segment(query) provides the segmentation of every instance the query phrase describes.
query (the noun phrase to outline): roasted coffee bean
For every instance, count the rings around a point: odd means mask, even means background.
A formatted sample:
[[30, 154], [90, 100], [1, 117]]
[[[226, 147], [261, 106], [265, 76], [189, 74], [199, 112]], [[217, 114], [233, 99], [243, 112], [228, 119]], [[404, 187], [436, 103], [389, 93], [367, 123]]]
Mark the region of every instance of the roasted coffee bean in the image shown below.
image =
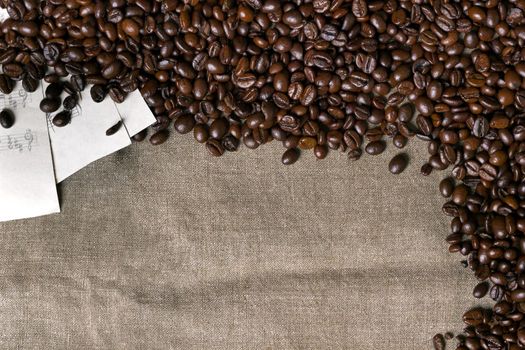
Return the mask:
[[0, 74], [0, 92], [4, 94], [10, 94], [12, 91], [14, 87], [14, 83], [8, 76], [4, 74]]
[[289, 165], [293, 164], [298, 160], [300, 153], [298, 149], [294, 148], [291, 148], [284, 152], [284, 153], [282, 156], [282, 163], [285, 165]]
[[22, 85], [25, 91], [28, 92], [34, 92], [38, 88], [39, 84], [38, 80], [32, 78], [28, 76], [25, 76], [22, 81]]
[[0, 112], [0, 127], [1, 125], [4, 129], [8, 129], [10, 128], [14, 125], [15, 119], [12, 113], [8, 110], [5, 109]]
[[145, 129], [140, 132], [132, 136], [132, 140], [137, 142], [141, 142], [146, 138], [147, 134], [147, 129]]
[[57, 127], [63, 127], [70, 123], [71, 119], [71, 112], [67, 111], [61, 111], [54, 116], [52, 120], [53, 125]]
[[212, 138], [210, 138], [206, 143], [206, 147], [209, 153], [213, 156], [219, 157], [223, 154], [225, 150], [223, 146], [219, 140]]
[[95, 85], [91, 87], [90, 92], [91, 97], [94, 102], [99, 103], [103, 101], [105, 99], [107, 91], [106, 90], [103, 86], [99, 85]]
[[434, 349], [435, 350], [445, 350], [445, 347], [446, 345], [444, 336], [441, 334], [437, 334], [433, 336], [432, 341]]
[[108, 129], [106, 131], [106, 136], [111, 136], [117, 133], [120, 129], [122, 125], [122, 121], [118, 121], [118, 122]]
[[152, 145], [158, 145], [163, 144], [167, 140], [169, 136], [169, 131], [166, 129], [162, 129], [164, 130], [161, 130], [152, 135], [149, 140]]
[[463, 320], [467, 325], [472, 326], [476, 326], [482, 323], [484, 319], [484, 315], [483, 310], [479, 309], [472, 309], [464, 314], [463, 316]]
[[454, 188], [454, 180], [451, 178], [446, 178], [442, 180], [441, 181], [439, 185], [439, 189], [442, 196], [446, 198], [450, 197], [452, 195]]
[[63, 101], [63, 105], [64, 109], [69, 111], [73, 110], [76, 106], [78, 101], [78, 99], [76, 95], [68, 95]]
[[385, 142], [383, 141], [372, 141], [366, 145], [365, 150], [368, 154], [375, 155], [377, 155], [381, 153], [385, 150], [386, 146]]
[[483, 298], [488, 292], [489, 288], [489, 284], [486, 282], [482, 282], [477, 285], [476, 286], [473, 291], [473, 296], [476, 298]]
[[179, 117], [174, 121], [173, 126], [176, 131], [181, 134], [185, 134], [191, 132], [193, 128], [195, 125], [195, 118], [191, 115], [187, 114]]
[[222, 145], [226, 151], [232, 152], [236, 151], [239, 145], [239, 139], [238, 139], [231, 135], [227, 135], [229, 136], [224, 137], [222, 141]]
[[51, 113], [54, 112], [59, 109], [59, 108], [61, 104], [61, 100], [58, 98], [51, 98], [45, 97], [40, 103], [40, 108], [43, 112], [47, 113]]
[[389, 163], [389, 171], [393, 174], [398, 174], [404, 171], [404, 170], [408, 164], [408, 157], [405, 153], [401, 153], [392, 158], [390, 162]]
[[63, 89], [63, 85], [60, 83], [50, 83], [45, 90], [45, 94], [47, 98], [58, 98], [61, 96]]

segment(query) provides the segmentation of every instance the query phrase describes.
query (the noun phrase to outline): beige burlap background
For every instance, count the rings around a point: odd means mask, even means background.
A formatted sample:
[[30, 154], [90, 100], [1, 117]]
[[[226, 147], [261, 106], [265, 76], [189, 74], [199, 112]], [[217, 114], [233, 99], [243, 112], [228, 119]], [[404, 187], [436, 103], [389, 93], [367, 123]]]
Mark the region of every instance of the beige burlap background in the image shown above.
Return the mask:
[[461, 314], [477, 302], [470, 294], [475, 281], [472, 273], [460, 267], [460, 256], [449, 254], [444, 240], [450, 220], [441, 214], [442, 200], [436, 186], [443, 173], [425, 177], [418, 175], [425, 153], [425, 145], [414, 140], [408, 150], [412, 160], [410, 168], [398, 177], [387, 173], [387, 162], [396, 151], [393, 146], [381, 157], [365, 157], [354, 164], [335, 152], [326, 161], [316, 161], [310, 153], [290, 168], [280, 165], [282, 147], [276, 144], [254, 151], [245, 150], [214, 160], [187, 135], [173, 138], [168, 144], [155, 148], [147, 144], [135, 145], [93, 164], [61, 184], [62, 214], [0, 224], [0, 349], [387, 349], [392, 350], [431, 349], [430, 338], [437, 332], [462, 330]]

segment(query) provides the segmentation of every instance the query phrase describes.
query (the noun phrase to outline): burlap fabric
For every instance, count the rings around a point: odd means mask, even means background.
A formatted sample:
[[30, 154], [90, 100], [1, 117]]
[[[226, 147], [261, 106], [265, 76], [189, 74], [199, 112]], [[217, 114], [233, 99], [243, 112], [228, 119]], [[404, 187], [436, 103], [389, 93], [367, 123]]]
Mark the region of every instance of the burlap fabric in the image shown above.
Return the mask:
[[66, 181], [60, 188], [63, 212], [59, 215], [0, 224], [0, 349], [9, 349], [430, 349], [434, 333], [462, 330], [461, 313], [478, 302], [470, 295], [476, 279], [459, 265], [460, 257], [448, 253], [445, 241], [450, 220], [440, 213], [443, 201], [436, 187], [443, 173], [424, 177], [418, 174], [425, 155], [425, 144], [413, 141], [408, 150], [412, 161], [409, 169], [397, 177], [388, 173], [387, 162], [396, 151], [392, 146], [385, 154], [350, 163], [343, 155], [332, 153], [326, 161], [316, 161], [310, 153], [290, 168], [280, 165], [282, 147], [276, 144], [215, 159], [188, 136], [178, 136], [164, 146], [135, 145], [91, 165]]

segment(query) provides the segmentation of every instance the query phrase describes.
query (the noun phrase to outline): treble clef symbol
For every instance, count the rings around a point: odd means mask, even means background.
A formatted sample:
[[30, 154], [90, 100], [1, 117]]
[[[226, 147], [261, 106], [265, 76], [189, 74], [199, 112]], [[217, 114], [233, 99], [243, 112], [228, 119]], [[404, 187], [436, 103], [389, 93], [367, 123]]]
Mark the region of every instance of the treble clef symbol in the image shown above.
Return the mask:
[[28, 95], [26, 91], [22, 89], [21, 89], [17, 91], [19, 95], [22, 99], [21, 101], [22, 107], [26, 107], [26, 101], [28, 97]]
[[32, 132], [31, 129], [27, 129], [25, 134], [24, 137], [24, 138], [27, 142], [27, 150], [30, 151], [31, 151], [32, 147], [32, 144], [34, 137]]

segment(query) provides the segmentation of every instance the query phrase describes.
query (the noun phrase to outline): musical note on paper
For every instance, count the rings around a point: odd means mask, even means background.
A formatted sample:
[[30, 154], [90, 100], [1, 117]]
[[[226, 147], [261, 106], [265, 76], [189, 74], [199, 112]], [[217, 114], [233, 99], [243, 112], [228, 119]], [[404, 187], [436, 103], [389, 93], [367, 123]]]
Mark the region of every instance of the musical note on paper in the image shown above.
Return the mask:
[[32, 102], [33, 97], [28, 94], [25, 90], [21, 89], [17, 89], [9, 95], [0, 94], [0, 109], [4, 109], [7, 108], [15, 110], [21, 108], [25, 108], [28, 104]]
[[33, 147], [37, 145], [37, 139], [36, 135], [30, 130], [32, 129], [27, 129], [25, 133], [21, 133], [4, 135], [0, 135], [0, 151], [16, 151], [21, 153], [25, 151], [32, 152]]

